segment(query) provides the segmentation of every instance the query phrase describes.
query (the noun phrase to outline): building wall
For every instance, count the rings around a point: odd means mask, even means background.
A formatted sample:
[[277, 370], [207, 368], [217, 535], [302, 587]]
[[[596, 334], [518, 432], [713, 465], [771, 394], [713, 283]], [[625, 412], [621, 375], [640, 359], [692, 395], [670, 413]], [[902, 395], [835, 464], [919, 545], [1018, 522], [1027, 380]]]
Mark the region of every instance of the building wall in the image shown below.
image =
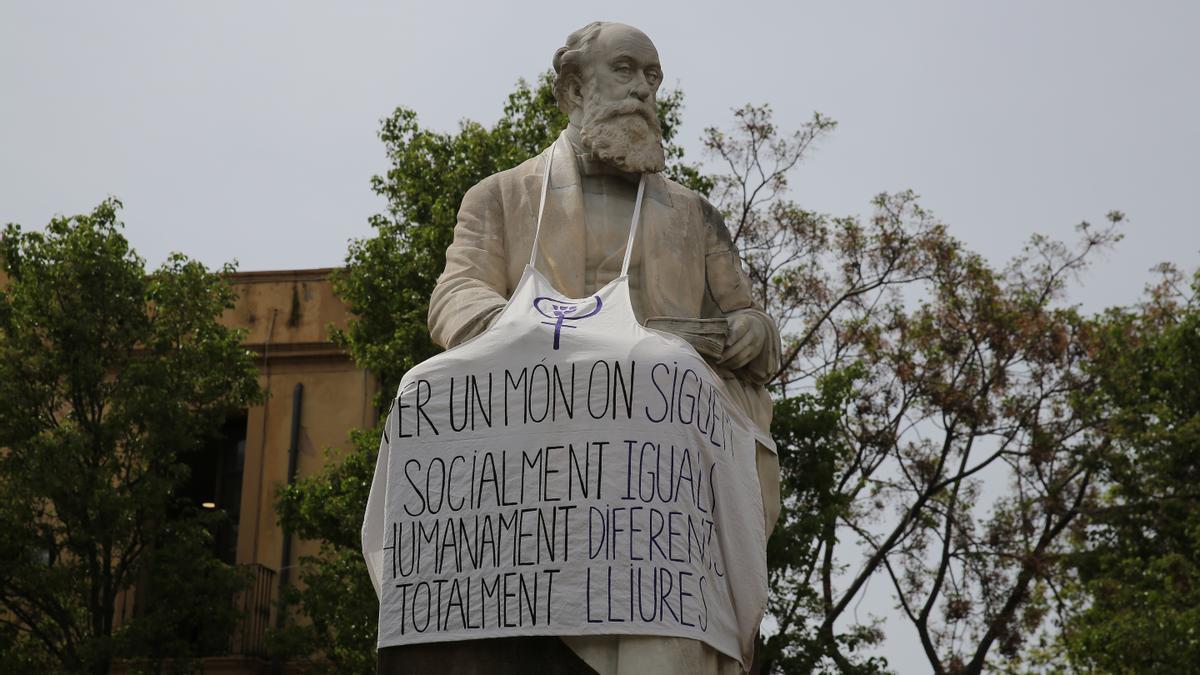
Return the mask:
[[[294, 539], [288, 560], [283, 560], [284, 534], [278, 524], [274, 506], [276, 491], [288, 481], [288, 466], [294, 415], [298, 415], [296, 479], [311, 475], [327, 464], [330, 448], [334, 457], [349, 448], [349, 430], [374, 424], [373, 401], [377, 387], [373, 377], [355, 366], [347, 355], [329, 340], [329, 326], [346, 327], [347, 307], [333, 294], [329, 269], [237, 273], [231, 280], [239, 296], [234, 308], [221, 317], [224, 325], [247, 330], [242, 342], [257, 354], [259, 381], [265, 392], [264, 403], [248, 410], [236, 560], [238, 564], [258, 564], [274, 572], [269, 590], [270, 608], [263, 623], [272, 627], [277, 623], [277, 603], [282, 580], [290, 575], [290, 583], [297, 584], [299, 557], [318, 552], [319, 543]], [[204, 658], [203, 671], [231, 675], [263, 675], [276, 670], [264, 659], [246, 653], [234, 637], [234, 655]], [[284, 673], [303, 673], [302, 663], [289, 663]], [[299, 409], [293, 409], [295, 386], [302, 385]]]
[[[266, 393], [265, 403], [248, 411], [245, 459], [237, 547], [237, 563], [260, 564], [279, 572], [296, 563], [300, 556], [317, 552], [317, 543], [294, 540], [289, 561], [281, 560], [284, 543], [273, 506], [277, 489], [286, 483], [293, 416], [299, 415], [297, 478], [315, 474], [327, 461], [326, 450], [345, 451], [350, 429], [372, 425], [375, 419], [372, 404], [376, 389], [374, 378], [354, 365], [347, 355], [329, 341], [329, 326], [346, 327], [347, 307], [334, 295], [329, 278], [330, 269], [238, 273], [231, 279], [239, 297], [235, 307], [222, 317], [223, 324], [248, 330], [243, 343], [258, 354], [259, 381]], [[302, 386], [300, 410], [293, 410], [293, 394], [297, 384]]]
[[[377, 389], [375, 380], [329, 340], [329, 326], [346, 327], [347, 307], [334, 295], [330, 279], [332, 269], [238, 272], [230, 279], [239, 296], [234, 308], [224, 313], [222, 324], [246, 330], [242, 343], [257, 354], [258, 379], [266, 394], [263, 404], [248, 410], [236, 557], [236, 564], [260, 564], [275, 573], [270, 593], [270, 615], [267, 624], [273, 627], [282, 571], [291, 569], [291, 583], [297, 583], [296, 565], [300, 557], [318, 552], [318, 543], [294, 539], [288, 561], [283, 559], [284, 537], [273, 508], [276, 491], [287, 482], [293, 415], [299, 414], [296, 477], [301, 478], [318, 472], [329, 461], [326, 451], [331, 448], [334, 457], [349, 448], [349, 431], [374, 424], [373, 400]], [[204, 659], [204, 672], [236, 674], [266, 673], [271, 670], [264, 660], [238, 654]], [[137, 594], [135, 587], [118, 598], [116, 623], [136, 612]], [[302, 386], [301, 406], [293, 410], [293, 395], [297, 384]], [[130, 672], [131, 663], [116, 663], [113, 668], [114, 675]], [[7, 277], [0, 270], [0, 289], [7, 285]], [[297, 672], [295, 663], [286, 672]]]

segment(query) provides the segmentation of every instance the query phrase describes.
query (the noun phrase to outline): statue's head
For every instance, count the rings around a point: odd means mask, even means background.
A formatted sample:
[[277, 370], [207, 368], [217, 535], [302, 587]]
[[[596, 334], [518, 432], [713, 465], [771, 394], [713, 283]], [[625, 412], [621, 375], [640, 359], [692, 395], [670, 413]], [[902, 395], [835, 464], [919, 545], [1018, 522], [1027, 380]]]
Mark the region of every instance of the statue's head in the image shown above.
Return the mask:
[[628, 25], [610, 22], [593, 22], [571, 34], [554, 55], [553, 64], [556, 74], [554, 90], [559, 107], [568, 115], [571, 124], [579, 128], [585, 149], [622, 170], [637, 173], [662, 171], [665, 166], [661, 129], [657, 116], [656, 94], [662, 80], [661, 66], [654, 45], [644, 33]]

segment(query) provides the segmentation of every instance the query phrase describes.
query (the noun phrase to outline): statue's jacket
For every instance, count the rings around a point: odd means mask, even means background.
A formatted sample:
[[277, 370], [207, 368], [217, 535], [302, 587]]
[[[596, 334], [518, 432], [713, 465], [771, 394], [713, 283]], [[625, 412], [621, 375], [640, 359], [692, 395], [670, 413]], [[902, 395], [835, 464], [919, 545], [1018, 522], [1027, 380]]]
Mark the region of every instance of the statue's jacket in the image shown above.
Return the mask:
[[[532, 248], [543, 169], [550, 152], [558, 152], [551, 167], [537, 266], [563, 295], [581, 298], [597, 289], [585, 287], [585, 207], [579, 170], [568, 143], [556, 143], [539, 155], [511, 169], [490, 176], [469, 190], [463, 198], [451, 246], [447, 249], [445, 270], [434, 289], [429, 306], [429, 328], [434, 342], [448, 349], [482, 332], [500, 312], [520, 280]], [[767, 329], [769, 335], [762, 353], [736, 373], [727, 373], [731, 393], [749, 417], [765, 431], [769, 431], [772, 404], [762, 385], [774, 376], [780, 357], [780, 337], [774, 321], [754, 305], [747, 276], [720, 213], [705, 198], [660, 174], [649, 175], [635, 247], [643, 262], [633, 273], [630, 283], [635, 313], [641, 322], [648, 317], [713, 318], [737, 313], [749, 313]]]

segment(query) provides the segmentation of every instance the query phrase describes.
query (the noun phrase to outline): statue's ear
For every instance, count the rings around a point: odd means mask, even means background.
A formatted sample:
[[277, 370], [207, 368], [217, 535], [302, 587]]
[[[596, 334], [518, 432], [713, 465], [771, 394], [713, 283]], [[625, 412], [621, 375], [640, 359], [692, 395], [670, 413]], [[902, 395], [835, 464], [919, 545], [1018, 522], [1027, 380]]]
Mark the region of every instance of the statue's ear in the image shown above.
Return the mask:
[[582, 80], [578, 72], [573, 72], [567, 77], [566, 97], [570, 110], [581, 110], [583, 105]]
[[580, 76], [571, 76], [566, 82], [566, 103], [573, 111], [583, 106], [583, 85], [580, 81]]

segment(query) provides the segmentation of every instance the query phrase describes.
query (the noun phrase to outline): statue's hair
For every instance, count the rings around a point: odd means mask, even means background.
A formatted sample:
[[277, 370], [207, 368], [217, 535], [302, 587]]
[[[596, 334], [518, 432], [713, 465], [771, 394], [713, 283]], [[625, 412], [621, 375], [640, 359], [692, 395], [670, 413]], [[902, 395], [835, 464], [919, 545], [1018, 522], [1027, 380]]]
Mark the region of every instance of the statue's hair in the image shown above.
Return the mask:
[[603, 27], [610, 23], [596, 20], [573, 32], [567, 37], [565, 45], [556, 50], [552, 62], [556, 76], [553, 89], [555, 97], [560, 109], [565, 113], [569, 113], [568, 88], [573, 79], [580, 77], [583, 63], [591, 46]]

